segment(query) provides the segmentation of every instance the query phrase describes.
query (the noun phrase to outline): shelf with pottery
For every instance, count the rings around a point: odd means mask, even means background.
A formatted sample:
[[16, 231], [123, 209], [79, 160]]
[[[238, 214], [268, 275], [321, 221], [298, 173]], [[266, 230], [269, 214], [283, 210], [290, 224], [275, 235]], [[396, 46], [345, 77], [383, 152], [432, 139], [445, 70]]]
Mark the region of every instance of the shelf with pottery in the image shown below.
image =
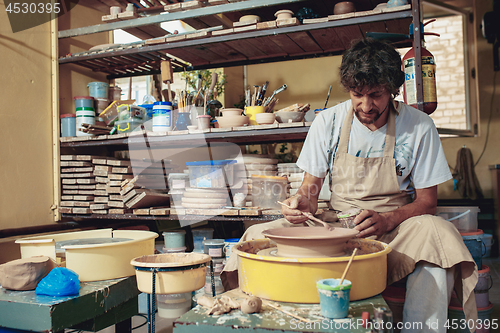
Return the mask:
[[[195, 31], [155, 38], [129, 44], [113, 45], [103, 49], [82, 52], [64, 56], [59, 59], [59, 64], [74, 63], [98, 72], [108, 73], [108, 79], [141, 75], [160, 74], [160, 61], [172, 58], [173, 71], [195, 70], [301, 59], [322, 56], [338, 55], [348, 48], [351, 40], [364, 37], [366, 31], [376, 32], [407, 33], [412, 17], [411, 4], [389, 8], [366, 8], [366, 2], [355, 2], [360, 7], [358, 11], [345, 14], [329, 15], [312, 19], [303, 18], [302, 23], [295, 17], [284, 19], [275, 19], [259, 11], [260, 20], [236, 22], [228, 29], [224, 25], [201, 28]], [[250, 0], [212, 7], [229, 8], [243, 8], [250, 13], [256, 10], [250, 5], [255, 3], [257, 7], [266, 5], [261, 1]], [[320, 13], [333, 13], [333, 4], [322, 4], [327, 8]], [[199, 8], [187, 11], [193, 14], [183, 14], [192, 18], [196, 10], [202, 12], [208, 8]], [[399, 43], [401, 47], [411, 45], [408, 40]], [[305, 4], [324, 3], [321, 1], [310, 1]], [[286, 5], [294, 10], [294, 2]], [[178, 13], [157, 16], [173, 16]], [[109, 24], [123, 24], [122, 21]], [[140, 18], [126, 22], [144, 19]]]
[[151, 147], [158, 146], [162, 146], [167, 143], [171, 147], [179, 147], [197, 145], [201, 142], [230, 142], [238, 144], [251, 144], [275, 142], [296, 142], [304, 140], [312, 122], [293, 122], [291, 123], [277, 123], [266, 125], [255, 125], [224, 128], [214, 128], [203, 130], [191, 130], [164, 132], [145, 132], [139, 131], [110, 135], [106, 135], [79, 137], [60, 137], [60, 148], [92, 147], [101, 146], [126, 146], [132, 143], [139, 143], [147, 140]]

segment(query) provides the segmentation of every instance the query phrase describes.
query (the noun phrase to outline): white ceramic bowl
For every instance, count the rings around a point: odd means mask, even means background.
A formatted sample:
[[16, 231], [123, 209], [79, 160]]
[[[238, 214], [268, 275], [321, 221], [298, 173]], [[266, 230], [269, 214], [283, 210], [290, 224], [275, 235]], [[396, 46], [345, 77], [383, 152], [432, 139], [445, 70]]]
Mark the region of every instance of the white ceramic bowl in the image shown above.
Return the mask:
[[277, 121], [280, 123], [297, 122], [301, 122], [304, 118], [305, 113], [304, 112], [296, 111], [279, 111], [274, 113]]
[[242, 114], [243, 110], [238, 108], [223, 108], [218, 111], [224, 116], [239, 116]]
[[234, 127], [244, 126], [244, 125], [249, 123], [249, 118], [246, 116], [232, 116], [227, 115], [220, 117], [216, 117], [216, 119], [219, 125], [219, 127], [223, 128]]
[[270, 124], [274, 123], [276, 117], [274, 113], [258, 113], [256, 114], [255, 115], [255, 119], [257, 123], [261, 125]]

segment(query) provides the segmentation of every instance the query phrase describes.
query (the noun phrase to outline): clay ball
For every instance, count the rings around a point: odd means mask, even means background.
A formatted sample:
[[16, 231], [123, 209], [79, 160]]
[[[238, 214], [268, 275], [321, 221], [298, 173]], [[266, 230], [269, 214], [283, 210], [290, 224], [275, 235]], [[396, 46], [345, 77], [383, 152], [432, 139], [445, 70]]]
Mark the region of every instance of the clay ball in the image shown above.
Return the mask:
[[260, 312], [262, 307], [262, 300], [259, 298], [255, 296], [250, 296], [241, 302], [241, 310], [243, 313], [247, 313], [247, 314]]

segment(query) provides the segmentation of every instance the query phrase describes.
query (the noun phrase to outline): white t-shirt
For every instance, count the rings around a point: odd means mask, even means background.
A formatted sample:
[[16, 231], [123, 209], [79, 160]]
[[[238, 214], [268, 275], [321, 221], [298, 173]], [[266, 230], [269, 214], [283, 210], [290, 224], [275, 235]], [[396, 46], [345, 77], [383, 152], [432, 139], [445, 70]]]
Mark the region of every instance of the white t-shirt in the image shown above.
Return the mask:
[[[401, 191], [412, 191], [411, 182], [415, 189], [421, 189], [437, 185], [452, 178], [437, 130], [432, 119], [426, 114], [399, 101], [397, 109], [396, 122], [395, 154], [397, 178]], [[297, 163], [300, 168], [312, 175], [319, 178], [324, 178], [333, 165], [342, 126], [348, 111], [352, 108], [350, 100], [342, 103], [321, 112], [317, 115], [309, 130]], [[370, 130], [354, 116], [349, 140], [348, 155], [366, 158], [383, 156], [387, 124], [375, 131]]]

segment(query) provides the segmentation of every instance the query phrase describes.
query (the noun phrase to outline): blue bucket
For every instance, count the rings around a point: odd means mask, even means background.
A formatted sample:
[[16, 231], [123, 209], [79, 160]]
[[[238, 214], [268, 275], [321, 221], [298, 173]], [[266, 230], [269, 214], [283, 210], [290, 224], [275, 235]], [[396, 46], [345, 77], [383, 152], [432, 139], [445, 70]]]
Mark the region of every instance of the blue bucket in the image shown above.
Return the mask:
[[343, 279], [342, 285], [339, 285], [340, 279], [335, 279], [325, 279], [317, 281], [317, 288], [320, 298], [321, 315], [326, 318], [335, 319], [339, 319], [347, 317], [349, 312], [349, 302], [350, 290], [352, 285], [351, 281]]
[[483, 241], [483, 231], [479, 229], [475, 232], [461, 233], [464, 243], [468, 249], [472, 256], [478, 268], [481, 269], [482, 265], [482, 258], [486, 252], [486, 247]]
[[89, 90], [89, 96], [91, 96], [95, 98], [108, 99], [109, 84], [108, 83], [100, 82], [91, 82], [86, 86]]

